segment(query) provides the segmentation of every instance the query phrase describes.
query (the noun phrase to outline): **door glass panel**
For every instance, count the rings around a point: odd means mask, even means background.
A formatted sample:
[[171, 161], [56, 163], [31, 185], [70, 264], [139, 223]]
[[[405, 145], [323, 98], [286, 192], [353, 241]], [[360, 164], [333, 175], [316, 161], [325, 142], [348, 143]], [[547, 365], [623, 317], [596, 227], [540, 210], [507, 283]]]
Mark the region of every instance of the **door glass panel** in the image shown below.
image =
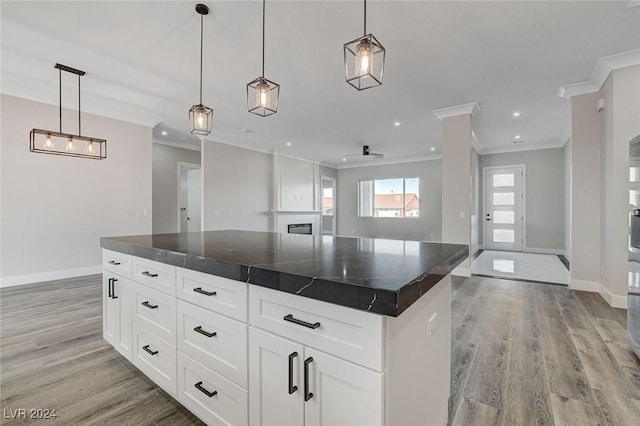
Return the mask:
[[493, 222], [496, 224], [514, 224], [515, 222], [515, 215], [514, 211], [494, 211], [493, 214]]
[[514, 260], [493, 258], [493, 270], [506, 273], [514, 273], [515, 271], [515, 264]]
[[515, 193], [513, 192], [507, 192], [503, 193], [497, 192], [493, 194], [493, 204], [496, 205], [514, 205], [515, 203]]
[[640, 190], [636, 190], [632, 189], [630, 190], [629, 191], [629, 204], [633, 206], [640, 206]]
[[497, 243], [515, 243], [515, 234], [514, 230], [498, 229], [493, 229], [493, 241]]
[[640, 167], [632, 167], [634, 166], [630, 167], [630, 182], [632, 183], [636, 182], [640, 182]]
[[515, 184], [515, 176], [512, 172], [508, 174], [497, 174], [493, 175], [493, 187], [513, 187]]

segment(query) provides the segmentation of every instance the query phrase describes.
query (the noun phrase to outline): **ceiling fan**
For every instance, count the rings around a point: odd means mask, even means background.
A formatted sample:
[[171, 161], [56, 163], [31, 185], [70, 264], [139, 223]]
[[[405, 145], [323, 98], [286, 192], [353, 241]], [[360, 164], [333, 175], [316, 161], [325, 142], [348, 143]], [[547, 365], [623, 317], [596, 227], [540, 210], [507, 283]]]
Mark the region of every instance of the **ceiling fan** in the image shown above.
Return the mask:
[[383, 158], [385, 154], [373, 152], [371, 151], [369, 146], [365, 144], [362, 148], [362, 153], [360, 153], [348, 154], [343, 157], [343, 161], [346, 161], [347, 157], [359, 156], [368, 157]]

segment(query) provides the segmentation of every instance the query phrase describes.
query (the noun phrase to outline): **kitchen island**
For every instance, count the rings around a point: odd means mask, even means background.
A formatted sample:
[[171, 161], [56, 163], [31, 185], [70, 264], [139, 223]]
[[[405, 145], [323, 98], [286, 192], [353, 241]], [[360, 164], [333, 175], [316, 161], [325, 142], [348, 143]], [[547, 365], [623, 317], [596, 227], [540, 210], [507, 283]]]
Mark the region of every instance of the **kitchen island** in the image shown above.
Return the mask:
[[450, 367], [450, 272], [468, 256], [468, 246], [407, 241], [282, 234], [245, 231], [211, 231], [207, 232], [103, 238], [104, 338], [132, 363], [208, 424], [255, 425], [446, 425]]

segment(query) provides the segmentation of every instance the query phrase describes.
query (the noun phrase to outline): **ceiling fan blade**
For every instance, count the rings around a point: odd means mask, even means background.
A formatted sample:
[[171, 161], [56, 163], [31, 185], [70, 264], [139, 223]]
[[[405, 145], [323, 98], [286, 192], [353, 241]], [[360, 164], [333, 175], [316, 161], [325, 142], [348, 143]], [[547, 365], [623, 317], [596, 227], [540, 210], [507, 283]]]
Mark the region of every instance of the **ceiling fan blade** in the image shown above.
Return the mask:
[[385, 155], [381, 153], [369, 152], [368, 156], [373, 156], [379, 158], [385, 157], [383, 156]]

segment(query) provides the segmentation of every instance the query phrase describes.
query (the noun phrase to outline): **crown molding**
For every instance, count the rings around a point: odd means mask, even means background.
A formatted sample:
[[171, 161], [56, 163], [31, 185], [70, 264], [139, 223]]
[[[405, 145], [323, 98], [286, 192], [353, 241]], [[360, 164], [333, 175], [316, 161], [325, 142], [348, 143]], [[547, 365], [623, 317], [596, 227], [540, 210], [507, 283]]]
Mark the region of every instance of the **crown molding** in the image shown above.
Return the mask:
[[195, 145], [191, 144], [181, 141], [169, 140], [154, 138], [153, 143], [177, 148], [190, 150], [199, 152], [201, 151], [200, 147], [196, 147]]
[[433, 112], [440, 121], [444, 120], [443, 119], [466, 114], [472, 115], [475, 111], [481, 111], [481, 108], [477, 101], [470, 103], [456, 106], [433, 110]]
[[360, 163], [342, 164], [334, 167], [339, 170], [342, 169], [358, 168], [363, 167], [368, 167], [397, 164], [417, 162], [426, 161], [441, 160], [442, 156], [439, 154], [435, 154], [433, 155], [429, 155], [410, 157], [391, 159], [382, 159], [376, 160], [369, 162], [364, 163]]
[[[594, 68], [588, 81], [562, 86], [559, 91], [559, 96], [568, 99], [574, 96], [596, 92], [601, 88], [612, 71], [623, 68], [636, 65], [640, 65], [640, 49], [638, 49], [599, 58]], [[640, 0], [637, 4], [640, 5]]]
[[320, 165], [322, 163], [321, 162], [313, 160], [311, 160], [291, 155], [285, 154], [275, 149], [271, 153], [275, 156], [285, 157], [297, 160], [311, 163]]
[[510, 153], [526, 151], [531, 151], [544, 149], [561, 148], [566, 144], [566, 140], [559, 141], [545, 142], [540, 143], [526, 144], [516, 144], [505, 146], [486, 147], [478, 153], [481, 155], [493, 154]]

